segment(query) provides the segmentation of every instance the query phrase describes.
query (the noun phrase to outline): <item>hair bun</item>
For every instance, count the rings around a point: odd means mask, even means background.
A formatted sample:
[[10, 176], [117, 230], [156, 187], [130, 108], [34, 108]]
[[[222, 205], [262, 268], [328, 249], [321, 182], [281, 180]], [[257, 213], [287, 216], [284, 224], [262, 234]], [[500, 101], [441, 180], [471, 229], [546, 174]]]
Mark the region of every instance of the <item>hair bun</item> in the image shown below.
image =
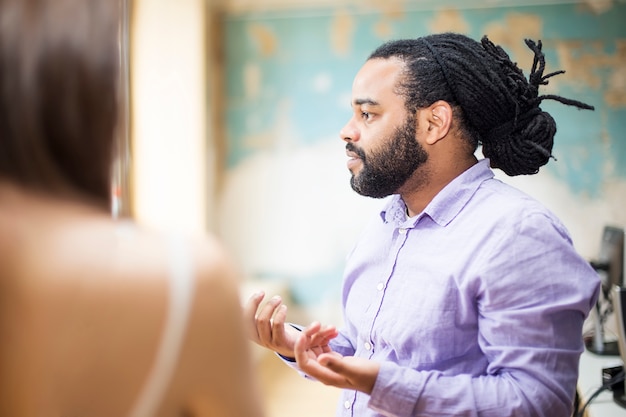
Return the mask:
[[538, 108], [534, 108], [514, 123], [511, 130], [507, 131], [507, 126], [499, 127], [486, 134], [483, 141], [483, 155], [490, 159], [491, 167], [500, 169], [510, 176], [536, 174], [541, 166], [546, 164], [552, 156], [553, 141], [556, 130], [556, 123], [550, 114]]
[[548, 113], [541, 110], [539, 106], [542, 101], [548, 99], [579, 108], [593, 110], [593, 106], [556, 95], [538, 95], [539, 87], [548, 84], [548, 79], [565, 71], [557, 71], [544, 75], [545, 65], [545, 56], [542, 50], [542, 41], [535, 42], [529, 39], [524, 40], [526, 44], [535, 54], [532, 67], [528, 80], [502, 49], [494, 44], [485, 36], [481, 41], [484, 49], [495, 59], [499, 62], [505, 76], [509, 92], [515, 104], [515, 115], [513, 119], [492, 128], [486, 132], [480, 131], [483, 154], [490, 159], [492, 167], [501, 169], [510, 176], [536, 174], [540, 167], [546, 164], [550, 159], [556, 127], [555, 121]]

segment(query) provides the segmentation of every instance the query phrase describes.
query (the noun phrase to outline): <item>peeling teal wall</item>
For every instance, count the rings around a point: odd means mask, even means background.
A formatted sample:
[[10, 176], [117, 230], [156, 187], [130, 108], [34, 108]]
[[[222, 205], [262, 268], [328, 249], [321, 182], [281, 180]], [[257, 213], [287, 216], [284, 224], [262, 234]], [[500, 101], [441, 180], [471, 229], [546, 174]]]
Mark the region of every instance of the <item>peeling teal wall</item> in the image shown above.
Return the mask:
[[[272, 146], [272, 142], [256, 143], [249, 138], [272, 129], [279, 119], [287, 119], [293, 130], [290, 140], [295, 146], [334, 137], [350, 115], [348, 98], [353, 77], [371, 51], [387, 38], [414, 37], [433, 32], [429, 28], [442, 9], [409, 11], [393, 16], [380, 12], [363, 12], [355, 8], [343, 8], [240, 14], [226, 17], [227, 129], [228, 167], [232, 167], [255, 152]], [[626, 3], [617, 3], [607, 12], [595, 14], [578, 4], [541, 6], [456, 9], [468, 28], [466, 34], [478, 39], [493, 25], [505, 24], [512, 14], [538, 18], [549, 70], [563, 69], [582, 74], [581, 78], [558, 76], [552, 79], [558, 94], [588, 102], [596, 107], [596, 112], [583, 112], [546, 101], [543, 108], [552, 113], [559, 125], [554, 152], [557, 162], [552, 161], [546, 168], [568, 184], [574, 192], [596, 197], [607, 177], [626, 178], [626, 104], [623, 95], [620, 104], [609, 104], [605, 98], [609, 91], [611, 78], [626, 78]], [[337, 55], [330, 36], [339, 13], [349, 15], [353, 30], [347, 34], [350, 47], [345, 55]], [[261, 75], [260, 90], [253, 99], [246, 99], [244, 70], [250, 65], [256, 65]], [[584, 71], [568, 68], [560, 60], [556, 49], [558, 45], [568, 48], [575, 65], [594, 64]], [[262, 28], [274, 43], [271, 51], [265, 51], [251, 25]], [[381, 36], [373, 29], [382, 22], [388, 27], [388, 36]], [[511, 55], [519, 62], [532, 56], [529, 50], [526, 57]], [[590, 85], [588, 77], [596, 77], [599, 85]], [[283, 107], [277, 105], [281, 100], [290, 104]], [[316, 80], [323, 85], [314, 88]], [[522, 46], [523, 40], [521, 35], [518, 40]], [[626, 94], [623, 84], [621, 95]]]

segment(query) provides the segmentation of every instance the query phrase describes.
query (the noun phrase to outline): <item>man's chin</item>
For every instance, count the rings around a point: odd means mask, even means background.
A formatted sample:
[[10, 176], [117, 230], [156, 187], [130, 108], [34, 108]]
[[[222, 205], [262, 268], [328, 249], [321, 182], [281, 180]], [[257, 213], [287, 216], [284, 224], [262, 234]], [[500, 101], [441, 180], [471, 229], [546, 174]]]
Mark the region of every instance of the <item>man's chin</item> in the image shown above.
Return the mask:
[[355, 177], [353, 176], [350, 183], [353, 190], [358, 194], [362, 196], [367, 197], [378, 199], [385, 198], [393, 193], [382, 193], [377, 190], [372, 190], [364, 189], [358, 185], [359, 184], [355, 181]]

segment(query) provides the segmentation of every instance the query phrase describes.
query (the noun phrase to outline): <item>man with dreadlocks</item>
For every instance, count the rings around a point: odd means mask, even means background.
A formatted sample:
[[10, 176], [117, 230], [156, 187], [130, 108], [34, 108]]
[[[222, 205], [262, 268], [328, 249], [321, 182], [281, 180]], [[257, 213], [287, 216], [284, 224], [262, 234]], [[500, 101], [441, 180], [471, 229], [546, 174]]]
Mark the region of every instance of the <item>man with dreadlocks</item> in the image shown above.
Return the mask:
[[[541, 42], [525, 41], [536, 57], [528, 80], [503, 50], [485, 37], [480, 43], [460, 34], [446, 33], [386, 43], [374, 51], [354, 79], [352, 94], [353, 116], [339, 133], [346, 144], [352, 188], [360, 194], [376, 198], [391, 196], [380, 214], [373, 220], [348, 258], [343, 285], [344, 327], [340, 330], [314, 322], [307, 329], [286, 323], [286, 308], [276, 296], [259, 308], [264, 293], [253, 294], [245, 308], [255, 342], [273, 350], [310, 378], [344, 389], [336, 416], [520, 416], [571, 417], [580, 355], [583, 349], [582, 324], [598, 296], [599, 279], [588, 263], [577, 254], [565, 227], [553, 214], [532, 198], [494, 178], [492, 168], [499, 168], [509, 175], [534, 174], [550, 160], [556, 126], [553, 118], [539, 107], [543, 100], [551, 99], [586, 110], [593, 107], [554, 95], [538, 95], [538, 91], [555, 73], [545, 75]], [[485, 158], [479, 161], [474, 154], [480, 144]]]

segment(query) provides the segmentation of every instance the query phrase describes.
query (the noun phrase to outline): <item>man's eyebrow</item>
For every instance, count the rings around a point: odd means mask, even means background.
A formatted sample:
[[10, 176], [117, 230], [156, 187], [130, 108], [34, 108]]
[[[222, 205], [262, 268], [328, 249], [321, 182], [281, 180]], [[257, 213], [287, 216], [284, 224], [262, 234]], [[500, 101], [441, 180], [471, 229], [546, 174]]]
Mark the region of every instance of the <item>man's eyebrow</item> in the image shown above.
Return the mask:
[[379, 103], [372, 99], [368, 98], [363, 98], [365, 99], [355, 99], [353, 103], [353, 105], [360, 105], [367, 104], [375, 106], [379, 105]]

